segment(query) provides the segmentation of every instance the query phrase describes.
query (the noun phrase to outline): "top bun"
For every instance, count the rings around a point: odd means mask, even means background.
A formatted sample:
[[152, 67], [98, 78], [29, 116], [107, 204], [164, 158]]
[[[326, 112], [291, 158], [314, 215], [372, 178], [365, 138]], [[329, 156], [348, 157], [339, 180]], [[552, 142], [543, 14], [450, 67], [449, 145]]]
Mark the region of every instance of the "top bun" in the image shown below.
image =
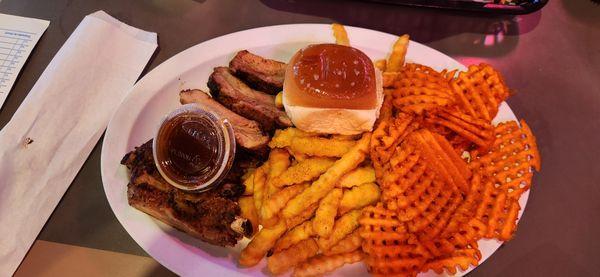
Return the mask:
[[286, 111], [296, 127], [305, 131], [330, 134], [357, 134], [367, 131], [371, 131], [383, 101], [381, 74], [374, 66], [370, 58], [361, 51], [355, 48], [336, 44], [314, 44], [302, 49], [295, 54], [290, 61], [287, 68], [284, 82], [283, 101]]

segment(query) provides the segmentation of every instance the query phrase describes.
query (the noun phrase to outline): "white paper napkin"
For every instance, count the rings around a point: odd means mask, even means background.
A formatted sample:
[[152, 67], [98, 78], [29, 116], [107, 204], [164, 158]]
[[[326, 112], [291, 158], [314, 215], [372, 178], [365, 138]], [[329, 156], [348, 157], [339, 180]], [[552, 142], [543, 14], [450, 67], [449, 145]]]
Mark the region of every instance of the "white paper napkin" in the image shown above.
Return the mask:
[[101, 10], [84, 18], [47, 67], [11, 120], [0, 132], [0, 276], [12, 275], [17, 268], [40, 231], [104, 131], [111, 117], [146, 65], [157, 46], [157, 34], [137, 29], [118, 21]]

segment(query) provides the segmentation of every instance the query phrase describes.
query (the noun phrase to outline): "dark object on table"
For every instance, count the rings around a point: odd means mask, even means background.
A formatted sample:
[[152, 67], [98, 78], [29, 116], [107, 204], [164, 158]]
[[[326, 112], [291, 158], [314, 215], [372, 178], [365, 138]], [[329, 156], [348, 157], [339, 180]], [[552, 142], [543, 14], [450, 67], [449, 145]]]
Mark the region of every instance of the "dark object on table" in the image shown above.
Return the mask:
[[425, 7], [446, 9], [493, 13], [502, 14], [526, 14], [534, 12], [542, 8], [547, 4], [548, 0], [369, 0], [369, 1], [403, 5], [421, 7]]
[[257, 121], [266, 132], [272, 132], [276, 128], [283, 128], [292, 126], [292, 122], [285, 112], [277, 108], [275, 104], [275, 96], [270, 95], [260, 91], [255, 90], [251, 88], [231, 73], [231, 69], [224, 67], [216, 67], [210, 76], [207, 84], [213, 97], [222, 104], [234, 112], [249, 119]]
[[[126, 155], [120, 162], [130, 170], [130, 181], [127, 187], [128, 202], [131, 206], [152, 216], [194, 237], [214, 245], [225, 246], [233, 246], [244, 236], [249, 236], [252, 232], [251, 222], [238, 216], [241, 210], [236, 202], [244, 190], [244, 186], [240, 184], [238, 174], [228, 176], [224, 182], [213, 189], [202, 193], [191, 193], [182, 191], [170, 185], [162, 178], [155, 165], [152, 152], [152, 139]], [[233, 172], [241, 172], [240, 164], [246, 162], [247, 158], [240, 158], [238, 164], [234, 163]]]
[[275, 60], [267, 59], [251, 53], [246, 50], [238, 52], [234, 58], [230, 62], [229, 66], [235, 75], [246, 82], [252, 88], [272, 94], [276, 94], [283, 90], [283, 83], [285, 76], [286, 64]]

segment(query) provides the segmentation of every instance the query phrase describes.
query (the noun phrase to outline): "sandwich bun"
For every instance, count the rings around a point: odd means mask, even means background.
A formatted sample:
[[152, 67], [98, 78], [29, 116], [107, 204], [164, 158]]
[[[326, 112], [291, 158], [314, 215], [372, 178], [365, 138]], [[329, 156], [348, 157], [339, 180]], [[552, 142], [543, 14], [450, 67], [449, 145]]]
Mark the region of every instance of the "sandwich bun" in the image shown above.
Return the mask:
[[336, 134], [351, 135], [371, 131], [383, 101], [383, 94], [381, 72], [375, 68], [372, 61], [361, 51], [352, 47], [334, 44], [315, 44], [299, 50], [291, 59], [286, 70], [282, 100], [286, 112], [296, 127], [304, 131], [326, 134]]

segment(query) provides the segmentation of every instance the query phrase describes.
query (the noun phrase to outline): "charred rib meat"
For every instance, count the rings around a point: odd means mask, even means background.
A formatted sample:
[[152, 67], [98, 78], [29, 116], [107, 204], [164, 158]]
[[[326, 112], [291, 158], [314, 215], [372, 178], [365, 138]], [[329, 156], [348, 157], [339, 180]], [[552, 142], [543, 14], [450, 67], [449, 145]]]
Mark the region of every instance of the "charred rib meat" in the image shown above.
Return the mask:
[[[149, 141], [131, 152], [125, 155], [121, 162], [130, 170], [130, 181], [127, 187], [128, 202], [132, 206], [180, 230], [209, 243], [221, 246], [234, 246], [243, 235], [249, 235], [252, 229], [249, 221], [239, 218], [240, 211], [239, 206], [235, 202], [244, 191], [244, 186], [238, 183], [225, 183], [209, 191], [201, 193], [187, 193], [173, 187], [164, 180], [155, 166], [152, 153], [152, 141]], [[240, 219], [244, 233], [236, 232], [231, 226], [240, 226]]]
[[180, 92], [180, 102], [183, 104], [196, 103], [215, 112], [220, 116], [228, 119], [233, 127], [236, 141], [239, 146], [248, 150], [261, 152], [266, 148], [269, 138], [260, 128], [259, 124], [256, 121], [250, 120], [235, 113], [226, 108], [214, 100], [206, 93], [200, 90], [195, 89], [193, 90], [187, 90]]
[[281, 62], [265, 58], [251, 53], [246, 50], [244, 50], [237, 53], [235, 57], [230, 62], [229, 66], [236, 76], [245, 81], [252, 88], [272, 94], [276, 94], [282, 90], [286, 67], [286, 64]]
[[239, 79], [233, 75], [230, 69], [226, 67], [217, 67], [209, 78], [208, 85], [213, 96], [222, 104], [234, 112], [249, 119], [257, 121], [265, 131], [270, 132], [277, 128], [283, 128], [292, 126], [292, 122], [284, 111], [278, 109], [275, 105], [275, 97], [256, 90], [252, 89]]

